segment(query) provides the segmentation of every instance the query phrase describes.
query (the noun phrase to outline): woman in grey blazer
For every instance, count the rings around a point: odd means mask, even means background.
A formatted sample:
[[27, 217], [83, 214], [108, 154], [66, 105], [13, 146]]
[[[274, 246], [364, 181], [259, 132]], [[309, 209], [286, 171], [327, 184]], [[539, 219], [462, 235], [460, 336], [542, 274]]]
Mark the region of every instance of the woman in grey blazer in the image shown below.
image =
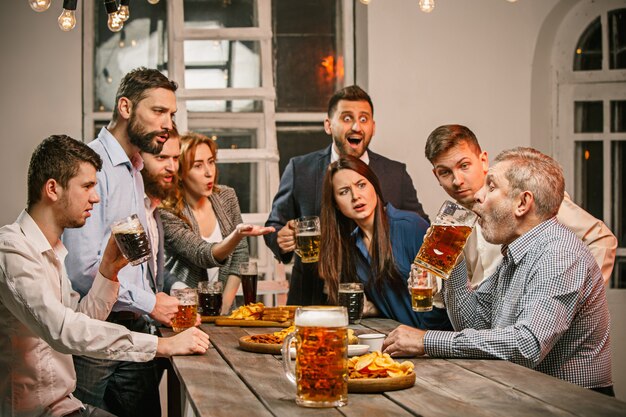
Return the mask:
[[224, 284], [222, 314], [226, 314], [230, 310], [240, 283], [239, 270], [240, 263], [248, 261], [249, 254], [245, 236], [257, 236], [272, 232], [272, 228], [243, 224], [239, 204], [235, 191], [229, 187], [216, 184], [217, 174], [216, 162], [217, 148], [216, 142], [205, 136], [195, 133], [189, 133], [181, 137], [181, 150], [178, 175], [179, 191], [164, 202], [165, 210], [161, 210], [164, 234], [166, 257], [165, 268], [186, 285], [195, 288], [199, 281], [218, 279]]

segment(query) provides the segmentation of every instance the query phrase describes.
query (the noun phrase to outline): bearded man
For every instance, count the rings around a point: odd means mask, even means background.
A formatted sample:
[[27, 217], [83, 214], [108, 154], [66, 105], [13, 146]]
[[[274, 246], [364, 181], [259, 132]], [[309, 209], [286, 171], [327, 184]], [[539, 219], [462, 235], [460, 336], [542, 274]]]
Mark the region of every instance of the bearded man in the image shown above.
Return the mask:
[[[103, 160], [102, 170], [97, 174], [97, 191], [101, 199], [83, 228], [66, 230], [62, 239], [69, 252], [65, 262], [68, 275], [75, 290], [85, 297], [91, 287], [111, 232], [109, 227], [114, 222], [136, 213], [150, 236], [144, 203], [144, 185], [141, 173], [143, 162], [139, 151], [159, 154], [174, 128], [173, 117], [176, 111], [175, 93], [177, 85], [155, 69], [137, 68], [124, 76], [117, 91], [112, 120], [89, 145]], [[77, 376], [76, 396], [82, 401], [107, 410], [119, 416], [161, 416], [158, 388], [160, 373], [155, 362], [139, 363], [88, 358], [75, 356], [74, 360]], [[120, 289], [118, 299], [106, 321], [123, 325], [131, 330], [146, 333], [154, 333], [154, 322], [169, 326], [178, 308], [178, 301], [162, 291], [150, 269], [150, 261], [137, 266], [128, 265], [119, 272]]]

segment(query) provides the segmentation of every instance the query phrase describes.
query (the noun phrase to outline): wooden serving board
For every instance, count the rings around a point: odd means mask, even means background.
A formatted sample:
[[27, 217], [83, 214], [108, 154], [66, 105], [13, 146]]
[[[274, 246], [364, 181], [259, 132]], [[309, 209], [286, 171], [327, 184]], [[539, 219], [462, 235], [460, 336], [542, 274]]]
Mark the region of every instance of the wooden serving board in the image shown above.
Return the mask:
[[277, 354], [281, 354], [282, 344], [271, 344], [257, 343], [251, 340], [251, 336], [244, 336], [239, 339], [239, 346], [244, 350], [251, 352], [260, 353]]
[[226, 318], [220, 318], [215, 319], [215, 324], [219, 326], [227, 326], [250, 327], [282, 327], [286, 328], [292, 325], [292, 321], [281, 322], [262, 320], [249, 320]]
[[228, 316], [206, 316], [202, 315], [201, 317], [201, 321], [204, 323], [213, 323], [218, 319], [228, 318], [226, 317]]
[[349, 379], [348, 384], [348, 391], [351, 393], [375, 393], [405, 389], [414, 386], [416, 379], [416, 374], [413, 372], [407, 375], [399, 377], [379, 378], [365, 378]]

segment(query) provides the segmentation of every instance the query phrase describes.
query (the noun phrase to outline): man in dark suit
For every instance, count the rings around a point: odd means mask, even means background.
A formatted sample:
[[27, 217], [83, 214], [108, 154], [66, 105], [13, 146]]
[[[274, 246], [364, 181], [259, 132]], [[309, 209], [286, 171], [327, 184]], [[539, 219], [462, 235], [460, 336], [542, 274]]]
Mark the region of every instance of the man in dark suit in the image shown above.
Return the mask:
[[[358, 86], [349, 86], [335, 93], [329, 101], [327, 117], [324, 122], [325, 132], [332, 136], [333, 144], [325, 149], [291, 159], [282, 176], [279, 189], [274, 199], [270, 215], [265, 225], [275, 227], [278, 232], [265, 235], [266, 244], [281, 262], [286, 263], [291, 261], [295, 247], [295, 235], [293, 219], [304, 216], [319, 215], [321, 211], [321, 199], [323, 178], [329, 164], [344, 155], [352, 155], [361, 159], [369, 165], [379, 178], [385, 200], [397, 208], [416, 212], [428, 221], [428, 218], [418, 200], [414, 186], [404, 164], [384, 157], [367, 149], [375, 131], [375, 123], [373, 119], [373, 104], [368, 94]], [[288, 304], [303, 305], [326, 304], [326, 296], [323, 292], [323, 282], [318, 276], [316, 263], [303, 264], [297, 256], [292, 272], [288, 297]]]

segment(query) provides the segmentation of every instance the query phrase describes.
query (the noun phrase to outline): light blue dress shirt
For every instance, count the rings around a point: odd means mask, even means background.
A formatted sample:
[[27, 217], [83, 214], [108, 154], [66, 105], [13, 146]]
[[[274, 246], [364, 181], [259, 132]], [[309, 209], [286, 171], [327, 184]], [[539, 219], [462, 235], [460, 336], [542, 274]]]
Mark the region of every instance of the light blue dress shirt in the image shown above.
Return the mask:
[[[133, 214], [137, 214], [145, 230], [148, 230], [144, 205], [144, 186], [140, 171], [144, 164], [139, 155], [130, 160], [117, 140], [106, 128], [102, 128], [97, 138], [88, 145], [101, 156], [103, 163], [102, 170], [97, 173], [97, 191], [101, 199], [100, 203], [96, 204], [85, 224], [82, 228], [66, 229], [62, 237], [63, 242], [69, 253], [65, 260], [66, 270], [75, 290], [83, 296], [89, 291], [98, 270], [103, 253], [111, 233], [110, 227], [113, 222]], [[112, 311], [131, 311], [142, 314], [148, 314], [154, 309], [156, 297], [144, 270], [148, 265], [144, 263], [138, 266], [128, 265], [119, 272], [118, 277], [121, 286], [119, 291], [118, 300]]]

